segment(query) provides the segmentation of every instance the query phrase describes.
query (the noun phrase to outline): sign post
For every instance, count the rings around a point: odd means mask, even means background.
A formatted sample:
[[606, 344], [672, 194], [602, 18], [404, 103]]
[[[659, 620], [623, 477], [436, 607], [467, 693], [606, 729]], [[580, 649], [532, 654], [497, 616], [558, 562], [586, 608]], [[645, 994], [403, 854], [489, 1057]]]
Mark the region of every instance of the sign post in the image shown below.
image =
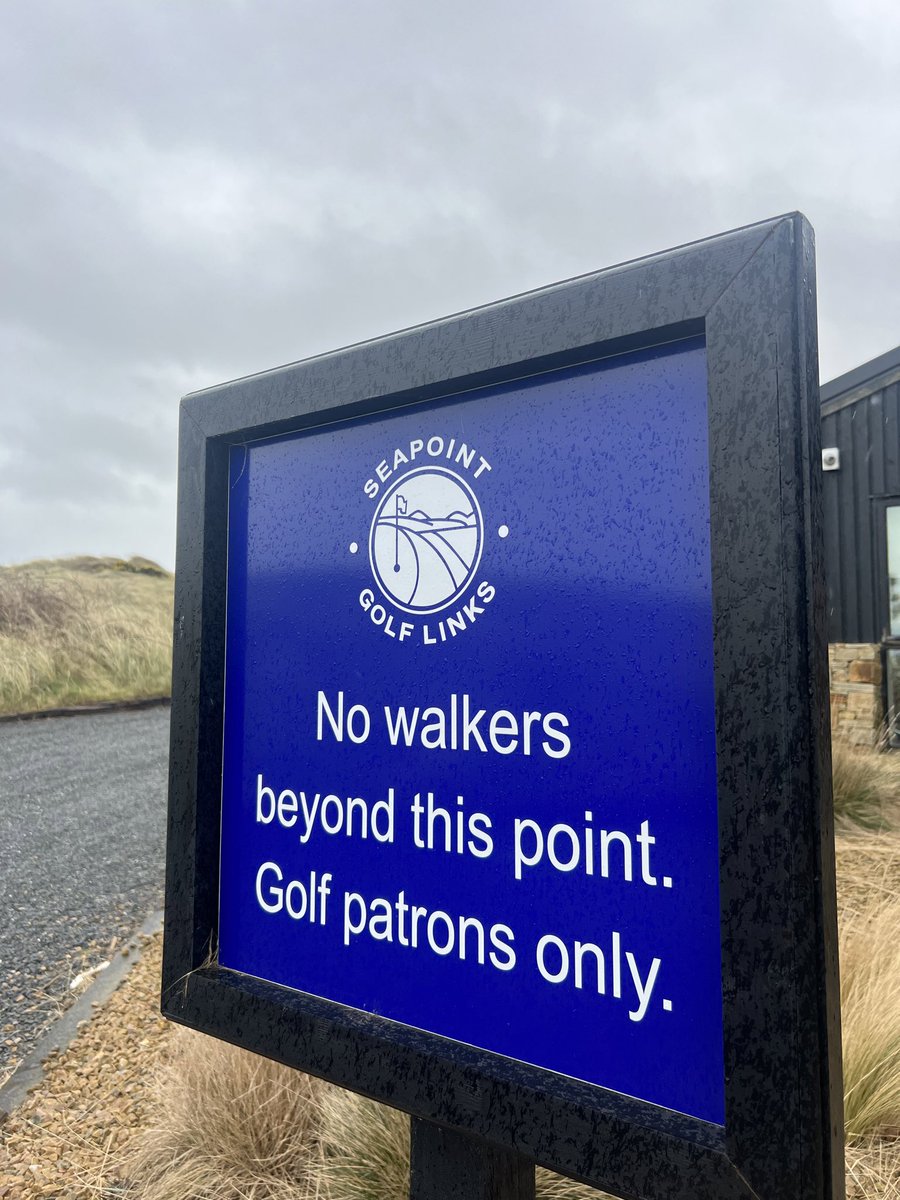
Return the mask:
[[529, 1197], [535, 1161], [626, 1197], [838, 1196], [841, 1167], [834, 885], [828, 789], [827, 691], [818, 534], [816, 371], [811, 230], [794, 215], [186, 398], [182, 418], [164, 1008], [165, 1015], [401, 1108], [412, 1115], [411, 1197]]
[[479, 1142], [470, 1135], [444, 1128], [428, 1121], [412, 1118], [411, 1132], [410, 1200], [533, 1200], [535, 1193], [534, 1161], [521, 1155], [491, 1144]]

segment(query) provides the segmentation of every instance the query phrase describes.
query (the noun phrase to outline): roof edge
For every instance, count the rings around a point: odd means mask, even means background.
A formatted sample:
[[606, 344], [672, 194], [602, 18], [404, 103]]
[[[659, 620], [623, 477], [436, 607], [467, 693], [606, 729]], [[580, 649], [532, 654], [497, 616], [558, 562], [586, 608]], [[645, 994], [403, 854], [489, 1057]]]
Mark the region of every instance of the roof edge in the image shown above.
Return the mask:
[[846, 393], [858, 389], [881, 376], [900, 369], [900, 346], [898, 346], [820, 386], [820, 399], [823, 406]]

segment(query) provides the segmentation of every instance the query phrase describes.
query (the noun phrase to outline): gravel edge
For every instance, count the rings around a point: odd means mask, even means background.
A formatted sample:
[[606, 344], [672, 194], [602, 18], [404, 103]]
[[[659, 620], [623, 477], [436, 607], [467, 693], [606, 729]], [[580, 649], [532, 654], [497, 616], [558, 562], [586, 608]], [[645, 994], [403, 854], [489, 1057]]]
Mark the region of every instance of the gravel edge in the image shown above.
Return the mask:
[[83, 1022], [90, 1020], [117, 990], [133, 967], [141, 960], [141, 942], [162, 930], [163, 912], [158, 910], [149, 916], [115, 958], [107, 969], [100, 974], [65, 1013], [49, 1027], [0, 1089], [0, 1124], [7, 1119], [22, 1103], [30, 1092], [42, 1083], [44, 1063], [52, 1053], [65, 1051], [75, 1038]]
[[144, 709], [161, 706], [168, 706], [171, 702], [171, 696], [156, 696], [137, 699], [103, 702], [97, 704], [55, 708], [17, 713], [0, 714], [0, 724], [40, 720], [49, 718]]

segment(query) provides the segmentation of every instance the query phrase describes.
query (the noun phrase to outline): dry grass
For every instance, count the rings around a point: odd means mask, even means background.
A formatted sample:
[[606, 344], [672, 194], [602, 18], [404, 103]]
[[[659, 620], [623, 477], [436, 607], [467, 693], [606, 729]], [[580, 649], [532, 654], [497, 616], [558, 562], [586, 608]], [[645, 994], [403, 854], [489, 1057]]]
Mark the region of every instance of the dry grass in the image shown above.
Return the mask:
[[[879, 834], [860, 830], [837, 836], [836, 849], [839, 898], [842, 1024], [846, 1132], [854, 1151], [874, 1135], [890, 1137], [900, 1134], [900, 835], [892, 831]], [[882, 787], [888, 787], [899, 771], [898, 756], [883, 756], [877, 768], [886, 774]]]
[[832, 751], [834, 813], [839, 830], [854, 826], [866, 829], [879, 829], [890, 825], [896, 813], [898, 793], [898, 778], [893, 756], [860, 749], [835, 741]]
[[332, 1200], [406, 1200], [409, 1184], [409, 1121], [402, 1113], [340, 1089], [327, 1087], [322, 1093], [321, 1126], [321, 1175], [324, 1197]]
[[846, 1149], [846, 1200], [900, 1200], [900, 1139], [877, 1137], [856, 1141]]
[[[400, 1112], [201, 1035], [180, 1030], [175, 1054], [158, 1087], [159, 1122], [142, 1137], [138, 1154], [127, 1169], [140, 1200], [404, 1200], [408, 1197], [410, 1140], [408, 1118]], [[602, 1200], [602, 1193], [539, 1168], [537, 1175], [538, 1200]]]
[[835, 841], [838, 886], [839, 914], [842, 928], [858, 927], [858, 918], [878, 908], [884, 902], [900, 896], [900, 834], [893, 832], [880, 834], [859, 830], [840, 833]]
[[844, 1061], [845, 1123], [848, 1139], [858, 1139], [885, 1132], [900, 1136], [900, 937], [900, 897], [883, 900], [869, 911], [864, 911], [846, 920], [841, 930], [842, 1014]]
[[50, 708], [170, 694], [173, 577], [146, 559], [71, 559], [0, 568], [0, 713], [29, 712]]
[[540, 1200], [605, 1200], [607, 1194], [571, 1179], [557, 1175], [543, 1168], [538, 1167], [536, 1171], [536, 1197]]
[[320, 1194], [316, 1178], [319, 1084], [306, 1075], [200, 1035], [179, 1031], [179, 1046], [160, 1083], [159, 1100], [162, 1118], [145, 1136], [131, 1172], [143, 1200], [308, 1200]]

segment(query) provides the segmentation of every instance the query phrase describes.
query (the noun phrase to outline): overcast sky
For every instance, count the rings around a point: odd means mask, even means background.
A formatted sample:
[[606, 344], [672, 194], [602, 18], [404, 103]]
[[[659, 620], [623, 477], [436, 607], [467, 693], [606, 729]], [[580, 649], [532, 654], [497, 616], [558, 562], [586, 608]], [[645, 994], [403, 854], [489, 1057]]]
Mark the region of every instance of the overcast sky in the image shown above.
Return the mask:
[[501, 0], [230, 0], [21, 0], [4, 5], [0, 45], [0, 563], [73, 553], [143, 554], [173, 566], [177, 406], [182, 393], [795, 209], [803, 210], [817, 229], [821, 374], [826, 380], [900, 344], [900, 7], [895, 0], [707, 0]]

